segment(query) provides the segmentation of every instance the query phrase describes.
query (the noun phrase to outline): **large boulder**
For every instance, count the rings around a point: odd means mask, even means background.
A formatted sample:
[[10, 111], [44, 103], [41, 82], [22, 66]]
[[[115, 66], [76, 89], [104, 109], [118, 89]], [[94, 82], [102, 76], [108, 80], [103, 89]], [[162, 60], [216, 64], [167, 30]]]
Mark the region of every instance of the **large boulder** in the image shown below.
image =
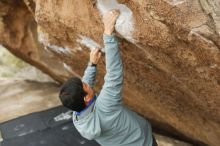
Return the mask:
[[[0, 42], [13, 53], [24, 60], [37, 67], [58, 81], [63, 83], [68, 77], [75, 76], [82, 76], [89, 58], [89, 50], [98, 47], [103, 48], [102, 35], [103, 29], [102, 18], [102, 14], [111, 9], [120, 9], [121, 15], [116, 24], [116, 28], [120, 43], [121, 53], [124, 65], [124, 100], [125, 104], [151, 121], [154, 127], [185, 139], [200, 145], [206, 144], [207, 145], [218, 146], [220, 142], [220, 26], [220, 0], [214, 0], [114, 0], [26, 0], [22, 1], [12, 0], [1, 0], [0, 5]], [[103, 83], [103, 77], [105, 73], [104, 56], [98, 67], [98, 73], [96, 86], [96, 90], [100, 89]]]

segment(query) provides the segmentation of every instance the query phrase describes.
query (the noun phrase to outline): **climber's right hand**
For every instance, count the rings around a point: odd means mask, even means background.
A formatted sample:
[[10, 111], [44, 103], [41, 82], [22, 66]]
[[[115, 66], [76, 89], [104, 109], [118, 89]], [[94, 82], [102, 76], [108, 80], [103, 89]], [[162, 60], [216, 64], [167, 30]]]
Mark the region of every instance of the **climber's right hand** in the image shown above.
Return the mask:
[[105, 13], [103, 17], [104, 29], [104, 33], [108, 35], [112, 35], [112, 34], [114, 30], [116, 21], [120, 14], [120, 11], [115, 9], [110, 11], [109, 10], [106, 14]]
[[100, 49], [98, 48], [94, 49], [90, 52], [90, 63], [95, 64], [97, 64], [98, 63], [100, 59], [102, 54], [101, 53]]

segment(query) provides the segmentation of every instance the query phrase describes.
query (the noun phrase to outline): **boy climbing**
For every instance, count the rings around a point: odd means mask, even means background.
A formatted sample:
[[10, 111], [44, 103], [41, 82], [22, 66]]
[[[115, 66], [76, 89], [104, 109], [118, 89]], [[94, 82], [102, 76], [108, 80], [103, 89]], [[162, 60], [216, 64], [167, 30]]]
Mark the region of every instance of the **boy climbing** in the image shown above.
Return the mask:
[[91, 51], [90, 56], [90, 60], [89, 64], [86, 69], [82, 80], [75, 77], [70, 79], [64, 83], [61, 89], [59, 97], [64, 106], [74, 111], [73, 114], [73, 122], [76, 128], [82, 136], [90, 140], [95, 139], [100, 145], [105, 146], [157, 146], [155, 139], [153, 137], [151, 128], [150, 123], [140, 116], [134, 112], [125, 107], [122, 103], [123, 70], [122, 61], [120, 55], [117, 39], [114, 33], [113, 33], [116, 21], [119, 15], [119, 10], [111, 10], [103, 16], [104, 28], [104, 32], [103, 37], [105, 49], [106, 70], [107, 72], [104, 78], [105, 82], [99, 95], [100, 96], [96, 96], [93, 89], [96, 73], [96, 67], [101, 57], [101, 52], [97, 49]]

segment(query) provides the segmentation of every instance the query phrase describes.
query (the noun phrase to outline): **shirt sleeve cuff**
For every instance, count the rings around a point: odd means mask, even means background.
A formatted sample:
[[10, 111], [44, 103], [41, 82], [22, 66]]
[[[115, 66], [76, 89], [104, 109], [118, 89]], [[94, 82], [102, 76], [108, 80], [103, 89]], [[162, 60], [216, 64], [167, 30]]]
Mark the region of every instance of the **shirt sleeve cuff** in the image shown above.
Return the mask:
[[96, 70], [96, 66], [93, 66], [88, 64], [87, 67], [91, 69], [95, 68]]
[[104, 43], [113, 42], [117, 41], [114, 39], [116, 39], [115, 34], [116, 33], [114, 33], [111, 35], [103, 34], [103, 37]]

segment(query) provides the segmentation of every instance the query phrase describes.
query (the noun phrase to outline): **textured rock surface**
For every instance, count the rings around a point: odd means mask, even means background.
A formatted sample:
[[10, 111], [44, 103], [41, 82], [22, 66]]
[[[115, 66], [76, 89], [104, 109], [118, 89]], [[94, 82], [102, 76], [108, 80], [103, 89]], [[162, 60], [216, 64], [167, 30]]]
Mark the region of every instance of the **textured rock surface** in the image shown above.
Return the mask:
[[[220, 0], [214, 0], [117, 0], [121, 5], [113, 0], [55, 0], [51, 1], [43, 0], [26, 0], [22, 1], [10, 0], [2, 0], [0, 3], [0, 42], [8, 49], [16, 55], [45, 72], [58, 81], [62, 82], [69, 77], [75, 75], [82, 75], [88, 60], [89, 49], [86, 47], [93, 48], [96, 46], [102, 46], [102, 29], [101, 14], [112, 8], [119, 8], [121, 11], [121, 15], [116, 25], [116, 28], [120, 38], [121, 53], [123, 58], [125, 73], [124, 91], [125, 103], [131, 108], [148, 118], [152, 121], [153, 126], [183, 138], [203, 143], [209, 145], [218, 146], [220, 142], [220, 55]], [[104, 58], [98, 68], [97, 89], [100, 89], [105, 72]]]

